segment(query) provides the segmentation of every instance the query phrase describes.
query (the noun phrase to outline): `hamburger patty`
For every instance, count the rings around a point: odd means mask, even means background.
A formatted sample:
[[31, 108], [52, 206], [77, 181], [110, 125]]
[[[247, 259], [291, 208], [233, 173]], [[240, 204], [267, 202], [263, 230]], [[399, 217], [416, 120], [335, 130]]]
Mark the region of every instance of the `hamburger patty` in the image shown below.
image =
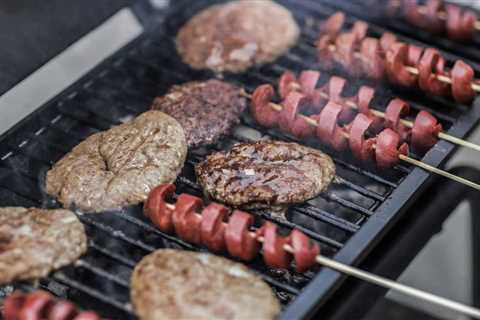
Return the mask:
[[166, 95], [155, 98], [152, 108], [163, 112], [175, 118], [183, 127], [190, 148], [214, 143], [223, 136], [229, 134], [234, 126], [239, 123], [239, 117], [247, 105], [245, 98], [240, 95], [241, 89], [225, 82], [217, 80], [209, 80], [201, 82], [190, 82], [180, 85], [173, 86]]
[[260, 141], [262, 142], [237, 144], [229, 151], [218, 152], [209, 156], [195, 167], [198, 180], [207, 196], [235, 207], [250, 208], [282, 207], [290, 204], [303, 202], [316, 196], [327, 188], [335, 176], [335, 167], [332, 159], [320, 151], [297, 144], [277, 141]]
[[281, 309], [269, 286], [260, 278], [252, 273], [244, 265], [210, 254], [164, 249], [155, 252], [143, 258], [135, 268], [131, 280], [131, 300], [138, 316], [143, 320], [178, 319], [274, 319]]
[[270, 0], [257, 1], [253, 0], [245, 0], [241, 1], [234, 1], [224, 4], [213, 5], [196, 15], [180, 29], [177, 35], [177, 49], [185, 63], [196, 69], [208, 68], [218, 72], [228, 71], [233, 72], [242, 72], [254, 65], [271, 62], [284, 53], [297, 42], [299, 34], [299, 28], [289, 11], [280, 5]]
[[53, 166], [47, 174], [46, 187], [48, 194], [56, 197], [66, 207], [75, 206], [85, 211], [94, 212], [120, 208], [127, 205], [140, 203], [146, 199], [151, 189], [160, 184], [173, 182], [183, 166], [187, 152], [187, 146], [183, 129], [175, 119], [159, 111], [148, 111], [128, 123], [114, 127], [106, 131], [94, 134], [78, 145]]
[[17, 280], [24, 280], [44, 277], [54, 270], [73, 262], [87, 250], [87, 240], [83, 225], [71, 211], [61, 209], [51, 210], [33, 208], [11, 207], [0, 208], [0, 284], [5, 284]]

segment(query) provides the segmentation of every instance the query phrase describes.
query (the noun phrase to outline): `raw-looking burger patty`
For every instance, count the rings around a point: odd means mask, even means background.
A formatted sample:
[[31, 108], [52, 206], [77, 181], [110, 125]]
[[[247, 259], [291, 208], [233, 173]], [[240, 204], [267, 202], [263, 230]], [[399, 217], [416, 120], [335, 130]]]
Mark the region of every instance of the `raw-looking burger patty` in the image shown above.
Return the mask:
[[23, 280], [40, 278], [48, 275], [51, 271], [71, 263], [78, 259], [87, 249], [87, 239], [83, 226], [75, 215], [70, 211], [62, 209], [49, 210], [45, 209], [14, 207], [0, 208], [0, 284], [5, 284], [17, 280]]
[[84, 211], [93, 212], [119, 208], [144, 201], [151, 189], [160, 184], [173, 182], [183, 166], [187, 152], [187, 146], [183, 129], [175, 119], [159, 111], [148, 111], [128, 123], [114, 127], [106, 131], [94, 134], [78, 145], [53, 166], [47, 174], [46, 187], [48, 194], [56, 197], [66, 207], [76, 206]]
[[252, 66], [271, 62], [284, 53], [297, 42], [299, 34], [299, 28], [289, 11], [280, 5], [268, 0], [245, 0], [241, 1], [234, 1], [224, 4], [213, 5], [196, 15], [180, 29], [176, 39], [177, 49], [185, 62], [197, 70], [207, 68], [219, 72], [229, 71], [234, 72], [242, 72]]
[[232, 128], [239, 123], [239, 116], [247, 106], [246, 98], [241, 95], [241, 89], [225, 82], [217, 80], [210, 80], [201, 82], [190, 82], [180, 85], [173, 86], [166, 95], [155, 98], [152, 108], [163, 112], [175, 118], [182, 126], [185, 132], [189, 148], [215, 143], [219, 138], [230, 133]]
[[261, 141], [263, 142], [237, 144], [229, 151], [216, 153], [207, 157], [207, 159], [195, 167], [198, 180], [207, 196], [235, 207], [252, 208], [280, 207], [303, 202], [316, 196], [328, 187], [335, 175], [335, 167], [331, 158], [317, 150], [296, 144], [277, 141]]
[[131, 299], [135, 310], [140, 319], [145, 320], [178, 319], [226, 319], [230, 320], [257, 319], [274, 319], [281, 309], [269, 286], [260, 278], [249, 271], [244, 265], [211, 254], [165, 249], [155, 252], [143, 258], [135, 268], [131, 281]]

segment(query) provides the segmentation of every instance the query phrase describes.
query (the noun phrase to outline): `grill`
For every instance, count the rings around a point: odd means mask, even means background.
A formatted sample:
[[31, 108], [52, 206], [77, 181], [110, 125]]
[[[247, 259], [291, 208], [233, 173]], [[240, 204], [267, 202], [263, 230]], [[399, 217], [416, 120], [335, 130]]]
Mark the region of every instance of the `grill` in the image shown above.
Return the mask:
[[[57, 203], [43, 192], [45, 173], [54, 162], [89, 135], [121, 123], [148, 109], [154, 97], [162, 94], [172, 85], [191, 80], [207, 79], [214, 76], [208, 72], [191, 70], [181, 62], [175, 50], [174, 37], [179, 27], [190, 17], [213, 1], [173, 1], [169, 8], [157, 13], [159, 19], [153, 19], [142, 35], [106, 60], [77, 82], [16, 125], [0, 138], [0, 205], [5, 206], [30, 206], [59, 207]], [[348, 153], [338, 154], [319, 145], [312, 145], [332, 155], [336, 164], [339, 178], [329, 191], [314, 199], [288, 209], [288, 223], [271, 217], [268, 211], [254, 211], [261, 219], [274, 221], [286, 229], [297, 228], [322, 244], [324, 254], [347, 264], [359, 264], [402, 216], [428, 184], [432, 175], [417, 168], [400, 165], [386, 172], [380, 172], [371, 167], [359, 166]], [[164, 247], [192, 250], [204, 250], [158, 230], [143, 216], [141, 206], [132, 206], [119, 211], [93, 215], [78, 213], [79, 218], [85, 225], [89, 240], [89, 251], [75, 265], [64, 268], [39, 281], [39, 286], [57, 295], [71, 299], [83, 308], [92, 309], [109, 318], [135, 319], [129, 300], [129, 278], [134, 266], [143, 256], [156, 249]], [[336, 291], [344, 279], [342, 275], [327, 269], [318, 268], [302, 274], [269, 269], [258, 259], [247, 265], [272, 286], [283, 306], [282, 319], [308, 318]], [[335, 9], [310, 0], [285, 0], [280, 2], [291, 10], [302, 28], [301, 42], [289, 53], [272, 64], [238, 75], [226, 75], [225, 80], [238, 84], [250, 91], [262, 82], [273, 82], [287, 68], [297, 71], [315, 67], [315, 50], [309, 45], [315, 38], [315, 22], [333, 13]], [[425, 109], [434, 114], [452, 136], [465, 137], [475, 125], [480, 117], [478, 102], [472, 107], [460, 106], [440, 98], [430, 98], [389, 88], [379, 88], [375, 105], [385, 106], [387, 99], [397, 94], [410, 103], [414, 111]], [[246, 112], [232, 135], [212, 147], [190, 150], [184, 170], [176, 182], [178, 193], [186, 192], [201, 197], [202, 192], [195, 179], [192, 167], [211, 152], [225, 149], [237, 142], [255, 140], [267, 137], [290, 141], [294, 139], [277, 131], [260, 128]], [[435, 166], [440, 166], [454, 153], [454, 146], [440, 140], [421, 160]], [[16, 283], [13, 287], [32, 291], [33, 286], [27, 283]], [[382, 27], [374, 27], [373, 32], [384, 32]], [[459, 58], [453, 54], [448, 54], [448, 58]], [[355, 87], [358, 81], [349, 81]], [[4, 292], [12, 290], [10, 285]], [[322, 71], [324, 77], [330, 74]]]

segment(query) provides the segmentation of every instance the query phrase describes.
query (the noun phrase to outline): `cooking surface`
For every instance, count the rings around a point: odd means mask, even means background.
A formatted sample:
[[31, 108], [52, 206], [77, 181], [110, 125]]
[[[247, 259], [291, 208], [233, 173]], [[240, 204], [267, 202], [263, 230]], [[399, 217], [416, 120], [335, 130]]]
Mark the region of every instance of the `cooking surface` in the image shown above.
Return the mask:
[[[5, 135], [0, 143], [0, 200], [2, 205], [37, 205], [54, 206], [59, 205], [42, 192], [44, 174], [51, 164], [88, 135], [124, 121], [148, 109], [154, 97], [164, 93], [173, 84], [212, 77], [210, 73], [193, 71], [179, 62], [172, 36], [183, 22], [206, 3], [198, 0], [194, 5], [186, 1], [177, 3], [170, 13], [165, 29], [159, 26], [149, 31], [95, 70], [83, 80]], [[373, 248], [373, 241], [401, 216], [406, 204], [423, 185], [428, 174], [418, 169], [401, 166], [387, 172], [379, 172], [371, 168], [358, 167], [349, 154], [337, 154], [320, 146], [315, 146], [334, 156], [338, 172], [345, 182], [333, 186], [327, 193], [302, 205], [293, 207], [287, 215], [289, 222], [280, 224], [287, 228], [298, 225], [300, 229], [323, 245], [325, 254], [346, 262], [356, 261]], [[81, 220], [85, 223], [91, 240], [89, 252], [76, 267], [69, 267], [55, 273], [41, 284], [58, 294], [65, 294], [85, 308], [109, 310], [106, 315], [111, 317], [132, 316], [128, 302], [128, 282], [131, 269], [141, 257], [155, 248], [164, 247], [196, 249], [180, 240], [163, 234], [143, 218], [139, 205], [122, 211], [98, 216], [82, 215]], [[237, 76], [226, 76], [227, 80], [243, 86], [251, 91], [257, 85], [266, 81], [274, 82], [286, 67], [298, 71], [315, 65], [314, 49], [306, 44], [315, 37], [314, 19], [321, 19], [334, 12], [308, 1], [285, 1], [295, 14], [303, 30], [302, 42], [289, 54], [272, 65]], [[201, 195], [201, 191], [194, 179], [192, 166], [212, 151], [226, 149], [235, 142], [248, 141], [266, 137], [293, 140], [275, 131], [266, 131], [256, 125], [246, 113], [233, 135], [209, 149], [192, 150], [182, 175], [177, 180], [178, 191]], [[478, 111], [464, 107], [455, 108], [451, 102], [439, 99], [432, 101], [401, 93], [418, 110], [421, 105], [441, 105], [434, 113], [454, 135], [463, 136], [479, 118]], [[269, 270], [258, 260], [248, 266], [261, 273], [265, 280], [275, 289], [280, 300], [286, 305], [309, 283], [318, 270], [301, 275]], [[303, 315], [308, 313], [305, 309], [325, 297], [339, 278], [332, 271], [321, 272], [315, 282], [287, 312]], [[453, 148], [445, 142], [439, 142], [423, 161], [436, 165], [445, 160]], [[391, 92], [383, 89], [381, 101], [391, 96]], [[256, 212], [263, 218], [272, 219], [268, 212]], [[105, 309], [99, 305], [98, 300], [115, 307]]]

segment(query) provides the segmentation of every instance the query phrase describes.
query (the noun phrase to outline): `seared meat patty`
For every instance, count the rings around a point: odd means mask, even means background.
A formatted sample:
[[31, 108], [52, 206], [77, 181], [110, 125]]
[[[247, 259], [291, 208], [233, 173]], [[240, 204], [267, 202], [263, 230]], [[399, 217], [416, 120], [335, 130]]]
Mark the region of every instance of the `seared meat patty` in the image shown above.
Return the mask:
[[151, 189], [160, 184], [173, 182], [183, 166], [187, 152], [187, 146], [183, 129], [175, 119], [159, 111], [148, 111], [128, 123], [114, 127], [106, 131], [94, 134], [78, 145], [53, 166], [47, 174], [46, 187], [48, 194], [56, 197], [66, 207], [75, 206], [87, 212], [97, 212], [139, 203], [146, 199]]
[[284, 53], [297, 42], [299, 34], [299, 28], [289, 11], [280, 5], [270, 0], [245, 0], [241, 1], [234, 1], [224, 4], [214, 5], [202, 11], [191, 19], [186, 25], [182, 27], [177, 36], [177, 49], [185, 62], [196, 69], [211, 69], [217, 72], [242, 72], [254, 65], [271, 62]]
[[279, 304], [268, 285], [260, 278], [252, 273], [244, 265], [210, 254], [166, 249], [157, 251], [143, 258], [135, 268], [131, 280], [131, 299], [135, 310], [140, 319], [145, 320], [178, 319], [226, 319], [230, 320], [239, 319], [274, 319], [280, 310]]
[[229, 151], [216, 153], [207, 157], [207, 159], [195, 167], [198, 180], [207, 196], [235, 207], [252, 208], [281, 207], [295, 203], [300, 203], [314, 197], [326, 189], [332, 181], [335, 175], [335, 167], [332, 159], [320, 151], [297, 144], [277, 141], [260, 141], [262, 142], [237, 144]]
[[214, 143], [223, 136], [229, 134], [234, 126], [239, 123], [239, 117], [247, 105], [246, 98], [241, 95], [241, 89], [225, 82], [217, 80], [210, 80], [201, 82], [190, 82], [180, 85], [173, 86], [166, 95], [156, 98], [153, 104], [152, 108], [163, 112], [175, 118], [183, 127], [190, 148]]
[[17, 280], [24, 280], [44, 277], [54, 270], [71, 263], [78, 259], [87, 250], [87, 239], [83, 226], [75, 215], [70, 211], [62, 209], [50, 210], [45, 209], [14, 207], [0, 208], [0, 284], [5, 284]]

